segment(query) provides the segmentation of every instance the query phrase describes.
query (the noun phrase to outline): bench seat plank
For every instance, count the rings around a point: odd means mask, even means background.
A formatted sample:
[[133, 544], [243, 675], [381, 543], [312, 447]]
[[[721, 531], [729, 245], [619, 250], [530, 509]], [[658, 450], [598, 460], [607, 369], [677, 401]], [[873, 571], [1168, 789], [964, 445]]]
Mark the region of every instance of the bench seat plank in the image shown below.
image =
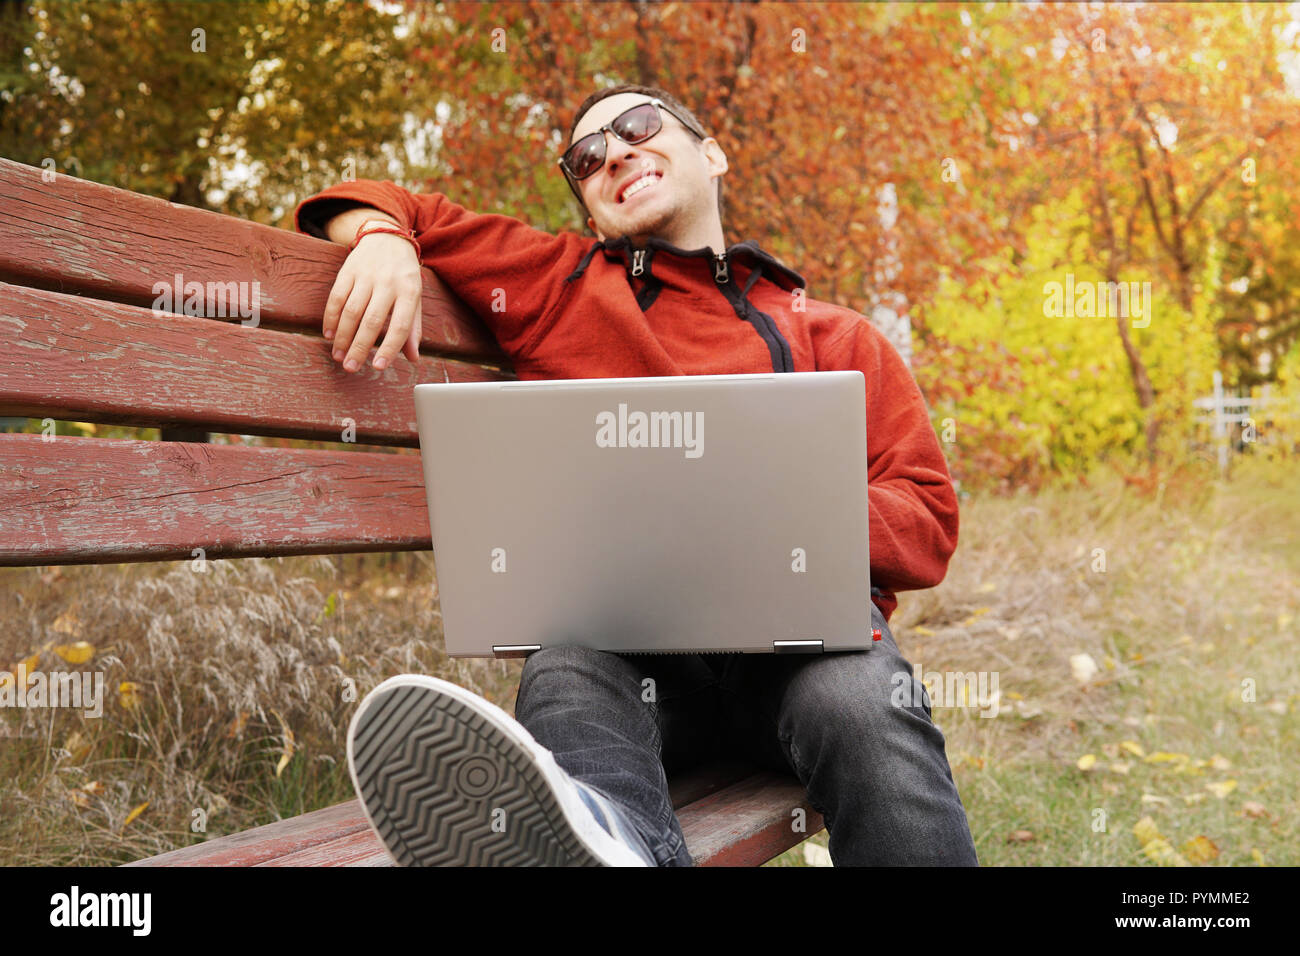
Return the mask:
[[[696, 771], [670, 782], [670, 791], [690, 851], [697, 866], [758, 866], [821, 829], [821, 817], [807, 806], [802, 787], [795, 778], [770, 772], [737, 771], [732, 764]], [[172, 851], [125, 865], [132, 866], [387, 866], [392, 864], [377, 836], [368, 827], [358, 799], [338, 805]], [[791, 810], [799, 805], [807, 809], [807, 832], [795, 832], [791, 826]], [[707, 798], [693, 799], [701, 791], [712, 791]]]
[[412, 388], [419, 382], [464, 382], [512, 380], [514, 373], [449, 359], [422, 356], [418, 369], [402, 357], [381, 373], [369, 367], [350, 375], [332, 360], [325, 339], [103, 302], [0, 283], [0, 335], [7, 345], [0, 353], [0, 415], [142, 425], [201, 426], [210, 431], [341, 441], [346, 420], [354, 422], [355, 442], [418, 446]]
[[[804, 788], [794, 776], [764, 771], [733, 784], [678, 810], [678, 817], [693, 857], [714, 866], [758, 866], [821, 830], [824, 825], [822, 817], [810, 805]], [[803, 809], [803, 831], [795, 831], [796, 808]]]
[[306, 450], [59, 436], [50, 441], [39, 435], [0, 433], [0, 566], [82, 564], [189, 559], [201, 547], [209, 558], [431, 549], [431, 539], [421, 460], [417, 454]]
[[[0, 280], [148, 307], [159, 297], [153, 288], [157, 282], [173, 283], [175, 275], [205, 284], [205, 315], [215, 314], [216, 296], [208, 297], [207, 283], [258, 283], [261, 320], [266, 327], [319, 328], [329, 291], [348, 252], [345, 247], [316, 238], [63, 175], [43, 182], [41, 169], [0, 158]], [[427, 267], [424, 271], [421, 349], [434, 352], [496, 361], [503, 354], [482, 321]]]

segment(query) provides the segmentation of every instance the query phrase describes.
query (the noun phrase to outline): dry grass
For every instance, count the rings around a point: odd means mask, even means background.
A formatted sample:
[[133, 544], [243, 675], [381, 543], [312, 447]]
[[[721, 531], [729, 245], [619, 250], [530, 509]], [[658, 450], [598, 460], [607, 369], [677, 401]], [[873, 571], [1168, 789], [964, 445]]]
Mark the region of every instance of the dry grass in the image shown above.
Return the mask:
[[[1300, 610], [1300, 551], [1295, 518], [1300, 481], [1294, 468], [1243, 466], [1227, 486], [1182, 475], [1149, 495], [1101, 475], [1086, 488], [966, 502], [960, 548], [941, 587], [904, 596], [891, 625], [906, 656], [927, 671], [997, 671], [1001, 713], [987, 720], [974, 708], [935, 708], [983, 863], [1127, 864], [1147, 861], [1132, 825], [1149, 815], [1176, 850], [1197, 835], [1215, 843], [1218, 863], [1299, 863], [1295, 775], [1297, 674], [1292, 637]], [[520, 663], [449, 660], [443, 653], [429, 554], [209, 562], [203, 574], [188, 563], [0, 570], [0, 611], [10, 625], [0, 637], [0, 669], [37, 652], [41, 670], [69, 669], [54, 648], [81, 639], [95, 645], [95, 656], [77, 669], [105, 672], [109, 697], [102, 720], [63, 710], [9, 710], [0, 714], [0, 842], [12, 864], [97, 864], [127, 861], [205, 838], [191, 827], [200, 811], [210, 837], [336, 803], [352, 796], [343, 759], [352, 680], [357, 700], [387, 675], [418, 670], [456, 681], [512, 712]], [[1100, 669], [1085, 685], [1071, 674], [1070, 657], [1087, 653]], [[118, 697], [123, 680], [141, 686], [139, 707]], [[1146, 756], [1163, 751], [1186, 758], [1151, 763], [1125, 749], [1132, 744]], [[775, 865], [803, 865], [805, 850], [796, 847]], [[1256, 680], [1256, 702], [1241, 700], [1242, 679]], [[1206, 787], [1231, 779], [1236, 788], [1220, 797]], [[1088, 752], [1099, 760], [1087, 773], [1075, 765]], [[1092, 828], [1099, 808], [1107, 814], [1104, 832]]]
[[[963, 507], [961, 542], [944, 583], [929, 591], [904, 595], [891, 624], [903, 653], [927, 672], [998, 672], [1001, 701], [997, 717], [981, 718], [977, 706], [934, 709], [972, 828], [982, 864], [1123, 865], [1150, 862], [1158, 851], [1145, 849], [1132, 828], [1149, 816], [1175, 852], [1187, 855], [1186, 842], [1202, 836], [1214, 845], [1213, 864], [1300, 863], [1295, 753], [1300, 749], [1300, 669], [1294, 654], [1300, 609], [1300, 471], [1284, 462], [1245, 461], [1226, 485], [1186, 472], [1144, 493], [1102, 473], [1086, 488], [971, 501]], [[1099, 670], [1086, 684], [1073, 676], [1070, 658], [1089, 655]], [[1242, 700], [1244, 679], [1255, 680], [1255, 701]], [[796, 849], [778, 863], [800, 866], [804, 854]], [[1089, 753], [1097, 760], [1090, 771], [1079, 770], [1078, 760]]]
[[[352, 703], [385, 677], [404, 672], [430, 672], [467, 686], [510, 709], [520, 665], [448, 659], [441, 649], [440, 622], [431, 590], [432, 565], [428, 555], [401, 555], [396, 562], [375, 556], [208, 562], [202, 574], [188, 562], [160, 565], [15, 569], [3, 571], [3, 614], [14, 625], [0, 640], [0, 661], [16, 661], [36, 651], [41, 669], [105, 671], [108, 701], [100, 720], [67, 710], [12, 710], [2, 715], [7, 738], [0, 750], [0, 839], [12, 864], [103, 864], [139, 858], [203, 839], [192, 827], [205, 815], [207, 835], [231, 832], [344, 800], [352, 796], [342, 755]], [[54, 649], [79, 638], [95, 645], [95, 658], [76, 669], [61, 661]], [[126, 707], [117, 689], [124, 680], [139, 685], [139, 705]], [[147, 810], [124, 828], [129, 812], [147, 800]], [[284, 754], [292, 755], [280, 774], [275, 771]]]

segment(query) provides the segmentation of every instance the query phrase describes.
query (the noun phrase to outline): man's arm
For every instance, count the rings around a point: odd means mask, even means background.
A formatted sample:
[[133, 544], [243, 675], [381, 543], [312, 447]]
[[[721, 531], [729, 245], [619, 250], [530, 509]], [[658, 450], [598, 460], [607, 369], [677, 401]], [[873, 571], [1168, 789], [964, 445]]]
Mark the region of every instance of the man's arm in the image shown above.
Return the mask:
[[324, 222], [324, 232], [330, 241], [345, 245], [351, 244], [359, 227], [364, 223], [371, 219], [383, 220], [400, 228], [400, 224], [397, 219], [373, 207], [359, 206], [333, 216]]
[[[419, 318], [419, 265], [431, 267], [449, 288], [483, 319], [507, 355], [516, 362], [533, 339], [539, 320], [555, 308], [566, 291], [563, 280], [573, 271], [590, 243], [572, 232], [554, 236], [506, 215], [473, 213], [438, 193], [413, 193], [389, 181], [359, 180], [330, 187], [297, 206], [294, 219], [299, 231], [328, 236], [332, 241], [351, 243], [357, 226], [368, 218], [387, 218], [405, 232], [413, 231], [420, 248], [418, 259], [410, 243], [397, 236], [381, 234], [365, 238], [343, 263], [323, 324], [323, 334], [331, 331], [337, 309], [336, 345], [362, 361], [391, 311], [392, 319], [381, 355], [395, 340], [408, 342], [410, 356], [419, 342], [414, 327]], [[394, 284], [415, 292], [413, 306], [392, 290]], [[339, 212], [341, 202], [363, 204]], [[406, 246], [407, 253], [392, 253], [398, 243]]]
[[830, 332], [824, 345], [816, 343], [818, 369], [858, 369], [866, 378], [866, 401], [870, 559], [873, 586], [885, 591], [886, 618], [896, 603], [891, 592], [933, 587], [943, 579], [958, 539], [958, 503], [945, 458], [934, 431], [922, 393], [900, 355], [884, 335], [862, 317]]

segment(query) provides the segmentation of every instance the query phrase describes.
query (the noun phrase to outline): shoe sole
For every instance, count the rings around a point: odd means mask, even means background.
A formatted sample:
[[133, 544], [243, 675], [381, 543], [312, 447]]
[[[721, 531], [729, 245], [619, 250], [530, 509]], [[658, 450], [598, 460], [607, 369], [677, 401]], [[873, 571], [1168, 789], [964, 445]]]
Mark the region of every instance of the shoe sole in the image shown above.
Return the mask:
[[395, 863], [402, 866], [604, 866], [630, 852], [620, 844], [611, 849], [612, 840], [593, 819], [584, 822], [576, 793], [566, 798], [559, 796], [573, 787], [548, 779], [561, 772], [551, 755], [507, 714], [488, 701], [443, 680], [418, 675], [405, 675], [384, 681], [361, 703], [348, 732], [348, 761], [353, 783], [369, 821]]

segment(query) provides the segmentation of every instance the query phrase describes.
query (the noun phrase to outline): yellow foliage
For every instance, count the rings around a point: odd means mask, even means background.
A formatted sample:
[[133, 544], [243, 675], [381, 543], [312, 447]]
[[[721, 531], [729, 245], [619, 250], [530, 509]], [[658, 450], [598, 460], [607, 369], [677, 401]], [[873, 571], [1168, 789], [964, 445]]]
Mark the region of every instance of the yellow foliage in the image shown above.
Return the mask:
[[[1007, 475], [1031, 483], [1051, 477], [1083, 475], [1100, 460], [1144, 451], [1146, 415], [1140, 407], [1116, 318], [1098, 296], [1089, 310], [1077, 293], [1062, 318], [1053, 298], [1058, 287], [1079, 290], [1105, 282], [1083, 239], [1089, 219], [1088, 197], [1076, 192], [1061, 202], [1033, 208], [1025, 244], [1028, 254], [1019, 264], [1006, 260], [987, 262], [991, 277], [970, 284], [943, 280], [933, 302], [924, 308], [924, 325], [952, 347], [953, 358], [941, 367], [917, 369], [923, 390], [946, 394], [955, 379], [969, 394], [932, 404], [935, 421], [951, 418], [956, 422], [955, 442], [946, 448], [955, 471], [970, 486]], [[1143, 360], [1157, 397], [1151, 412], [1162, 421], [1162, 447], [1183, 448], [1194, 427], [1191, 399], [1211, 389], [1218, 352], [1210, 306], [1199, 303], [1190, 315], [1179, 306], [1175, 291], [1156, 274], [1120, 273], [1119, 283], [1137, 283], [1143, 295], [1142, 314], [1125, 318], [1130, 339]]]
[[68, 663], [75, 664], [80, 664], [90, 660], [94, 655], [96, 647], [85, 641], [79, 641], [69, 645], [56, 645], [53, 649], [56, 654]]

